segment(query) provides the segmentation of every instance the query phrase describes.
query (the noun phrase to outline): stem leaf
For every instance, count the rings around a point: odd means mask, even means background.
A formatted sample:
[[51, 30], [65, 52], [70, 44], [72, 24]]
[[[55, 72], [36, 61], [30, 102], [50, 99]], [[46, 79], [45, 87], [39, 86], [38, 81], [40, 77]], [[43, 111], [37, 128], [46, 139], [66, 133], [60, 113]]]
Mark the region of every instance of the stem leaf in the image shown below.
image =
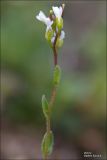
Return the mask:
[[48, 132], [50, 133], [46, 132], [45, 134], [42, 141], [42, 146], [41, 146], [43, 158], [45, 158], [52, 153], [54, 141], [54, 139], [52, 131]]
[[45, 96], [44, 94], [42, 97], [42, 106], [43, 112], [45, 117], [47, 118], [49, 113], [49, 105]]
[[56, 65], [54, 71], [54, 75], [53, 80], [55, 85], [58, 85], [60, 81], [61, 75], [61, 70], [59, 65]]

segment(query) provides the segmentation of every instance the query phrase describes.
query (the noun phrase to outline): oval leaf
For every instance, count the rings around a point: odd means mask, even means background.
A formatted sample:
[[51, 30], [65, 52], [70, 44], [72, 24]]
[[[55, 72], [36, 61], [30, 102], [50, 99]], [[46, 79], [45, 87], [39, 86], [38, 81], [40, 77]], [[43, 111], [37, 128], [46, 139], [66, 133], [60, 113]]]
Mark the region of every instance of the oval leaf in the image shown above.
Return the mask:
[[42, 97], [42, 106], [43, 112], [46, 118], [48, 117], [49, 111], [49, 106], [45, 96], [44, 94]]
[[43, 138], [42, 143], [42, 147], [41, 145], [42, 151], [43, 158], [45, 158], [52, 153], [54, 141], [53, 134], [51, 130], [49, 133], [46, 132]]
[[53, 80], [55, 85], [58, 85], [60, 81], [61, 74], [61, 70], [59, 65], [56, 65], [54, 71], [54, 79]]

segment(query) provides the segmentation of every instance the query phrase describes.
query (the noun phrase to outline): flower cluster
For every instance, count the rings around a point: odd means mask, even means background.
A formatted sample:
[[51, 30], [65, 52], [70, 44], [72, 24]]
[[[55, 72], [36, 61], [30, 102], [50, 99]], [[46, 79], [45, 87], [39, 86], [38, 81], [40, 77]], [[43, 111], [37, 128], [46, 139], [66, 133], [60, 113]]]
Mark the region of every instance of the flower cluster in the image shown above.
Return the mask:
[[63, 29], [63, 18], [62, 18], [65, 5], [63, 3], [62, 6], [58, 7], [54, 7], [53, 5], [52, 10], [50, 10], [49, 17], [44, 16], [46, 15], [41, 11], [39, 13], [36, 17], [39, 21], [43, 22], [46, 26], [46, 30], [45, 37], [51, 46], [51, 47], [55, 47], [54, 46], [58, 48], [62, 46], [63, 44], [63, 40], [65, 37], [65, 32], [61, 29]]

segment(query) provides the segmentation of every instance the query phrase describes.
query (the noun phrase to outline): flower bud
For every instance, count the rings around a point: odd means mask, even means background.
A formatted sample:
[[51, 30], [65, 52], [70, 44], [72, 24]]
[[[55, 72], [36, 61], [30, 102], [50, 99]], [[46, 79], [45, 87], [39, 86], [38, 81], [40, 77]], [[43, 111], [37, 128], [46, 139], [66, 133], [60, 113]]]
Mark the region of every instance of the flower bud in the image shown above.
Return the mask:
[[62, 48], [63, 43], [63, 39], [58, 38], [56, 43], [56, 47], [60, 48], [61, 46]]
[[53, 36], [54, 32], [51, 28], [50, 30], [46, 31], [45, 36], [45, 38], [48, 40], [46, 41], [50, 41]]
[[62, 4], [62, 7], [64, 11], [65, 5], [66, 4]]
[[53, 10], [50, 10], [50, 14], [53, 14]]
[[63, 20], [61, 16], [59, 20], [59, 18], [56, 18], [56, 28], [57, 26], [59, 33], [63, 27]]

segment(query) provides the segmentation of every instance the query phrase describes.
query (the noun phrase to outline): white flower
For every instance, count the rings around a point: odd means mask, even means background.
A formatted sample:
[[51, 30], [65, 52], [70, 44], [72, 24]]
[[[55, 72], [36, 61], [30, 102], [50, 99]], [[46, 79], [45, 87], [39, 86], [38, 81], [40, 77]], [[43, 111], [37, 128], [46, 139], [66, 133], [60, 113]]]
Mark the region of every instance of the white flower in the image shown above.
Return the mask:
[[53, 6], [52, 8], [54, 13], [56, 17], [56, 19], [57, 17], [59, 21], [62, 15], [62, 7], [61, 6], [59, 7], [55, 7]]
[[65, 32], [63, 31], [61, 31], [60, 39], [63, 40], [65, 37]]
[[49, 31], [47, 30], [52, 29], [51, 26], [53, 24], [53, 20], [52, 22], [49, 17], [46, 17], [44, 13], [41, 11], [40, 11], [38, 15], [36, 17], [38, 20], [43, 22], [47, 27], [46, 31]]

